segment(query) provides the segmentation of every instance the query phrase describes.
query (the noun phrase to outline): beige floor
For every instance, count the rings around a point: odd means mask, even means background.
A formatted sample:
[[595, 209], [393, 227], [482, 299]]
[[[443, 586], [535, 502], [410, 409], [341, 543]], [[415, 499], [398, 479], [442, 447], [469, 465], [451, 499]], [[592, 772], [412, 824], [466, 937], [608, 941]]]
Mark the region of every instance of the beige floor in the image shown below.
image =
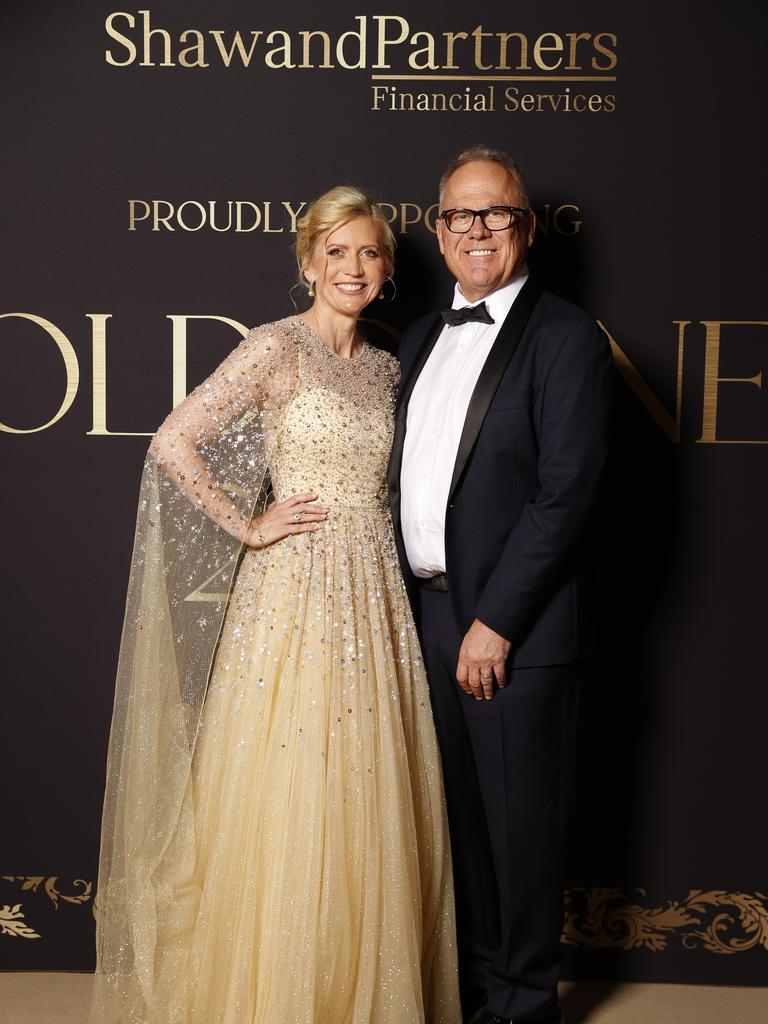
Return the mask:
[[[562, 998], [569, 1024], [768, 1024], [768, 988], [739, 988], [638, 984], [568, 984], [562, 986]], [[91, 980], [90, 974], [62, 973], [0, 973], [0, 1024], [85, 1024]]]

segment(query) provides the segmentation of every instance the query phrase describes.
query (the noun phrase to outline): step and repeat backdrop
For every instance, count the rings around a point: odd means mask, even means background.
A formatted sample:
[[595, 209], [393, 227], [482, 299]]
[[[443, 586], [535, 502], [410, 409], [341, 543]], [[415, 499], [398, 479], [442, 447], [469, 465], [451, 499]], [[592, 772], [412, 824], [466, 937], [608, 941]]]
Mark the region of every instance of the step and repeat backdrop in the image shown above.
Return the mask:
[[1, 135], [0, 448], [2, 455], [2, 647], [0, 968], [91, 969], [100, 814], [113, 689], [141, 466], [150, 437], [167, 412], [233, 348], [247, 328], [302, 309], [292, 248], [297, 217], [313, 197], [338, 182], [360, 183], [378, 195], [398, 237], [397, 298], [370, 306], [366, 328], [372, 341], [393, 350], [407, 321], [451, 297], [435, 238], [438, 176], [449, 156], [480, 141], [509, 150], [526, 169], [539, 227], [530, 262], [547, 287], [591, 311], [611, 338], [621, 390], [614, 449], [599, 520], [600, 649], [584, 710], [578, 796], [563, 939], [570, 976], [762, 984], [768, 981], [766, 586], [768, 501], [768, 303], [765, 286], [764, 83], [760, 57], [768, 25], [758, 4], [694, 4], [533, 3], [283, 4], [159, 0], [144, 7], [6, 0], [0, 18]]

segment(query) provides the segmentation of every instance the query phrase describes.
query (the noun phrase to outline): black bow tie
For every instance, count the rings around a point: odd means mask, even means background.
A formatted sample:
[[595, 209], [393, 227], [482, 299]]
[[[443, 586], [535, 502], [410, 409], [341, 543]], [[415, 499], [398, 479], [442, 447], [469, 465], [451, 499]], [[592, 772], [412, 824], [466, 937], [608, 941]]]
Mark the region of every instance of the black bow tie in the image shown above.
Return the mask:
[[495, 322], [488, 312], [485, 302], [481, 302], [474, 306], [467, 306], [457, 309], [453, 308], [449, 306], [442, 309], [441, 314], [445, 323], [449, 326], [455, 326], [474, 321], [490, 324]]

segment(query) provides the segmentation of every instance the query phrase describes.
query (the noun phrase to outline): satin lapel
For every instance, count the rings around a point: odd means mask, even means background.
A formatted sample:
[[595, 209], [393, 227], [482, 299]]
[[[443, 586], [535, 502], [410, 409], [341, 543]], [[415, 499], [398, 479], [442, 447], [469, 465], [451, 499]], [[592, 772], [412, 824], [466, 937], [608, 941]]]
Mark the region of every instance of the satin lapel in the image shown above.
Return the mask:
[[528, 321], [541, 293], [541, 289], [529, 277], [512, 306], [483, 367], [470, 400], [457, 452], [448, 498], [450, 503], [475, 444], [490, 404], [506, 369], [519, 343]]
[[397, 406], [392, 451], [388, 473], [388, 483], [393, 521], [399, 545], [400, 499], [400, 477], [403, 447], [406, 429], [408, 405], [415, 384], [444, 326], [443, 318], [439, 314], [428, 329], [420, 348], [406, 376], [401, 383]]

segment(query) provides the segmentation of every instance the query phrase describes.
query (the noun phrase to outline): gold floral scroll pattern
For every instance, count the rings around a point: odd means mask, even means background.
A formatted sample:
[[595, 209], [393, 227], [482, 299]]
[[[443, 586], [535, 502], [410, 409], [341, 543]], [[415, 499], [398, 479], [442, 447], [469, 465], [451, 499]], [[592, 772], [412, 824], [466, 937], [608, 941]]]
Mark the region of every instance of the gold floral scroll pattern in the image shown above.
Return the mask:
[[[728, 892], [724, 890], [691, 890], [686, 898], [680, 901], [669, 901], [659, 906], [645, 906], [637, 899], [646, 897], [646, 890], [637, 889], [631, 902], [625, 890], [614, 888], [572, 889], [566, 892], [563, 942], [569, 945], [610, 949], [664, 951], [675, 938], [688, 950], [698, 949], [721, 954], [733, 954], [759, 947], [768, 951], [768, 895], [762, 893]], [[68, 893], [58, 887], [59, 876], [9, 876], [0, 877], [26, 893], [46, 896], [58, 911], [61, 902], [82, 906], [90, 902], [94, 917], [97, 911], [97, 898], [93, 893], [93, 883], [82, 879], [74, 879]], [[32, 939], [41, 937], [35, 926], [27, 922], [22, 903], [0, 905], [0, 935]]]
[[[11, 876], [0, 876], [2, 880], [16, 885], [24, 892], [39, 894], [42, 891], [58, 911], [60, 901], [81, 906], [91, 900], [93, 892], [93, 883], [82, 879], [75, 879], [71, 887], [81, 890], [66, 894], [58, 888], [58, 876]], [[0, 908], [0, 936], [7, 935], [31, 939], [42, 937], [35, 929], [25, 921], [25, 913], [20, 902], [12, 906], [6, 904]], [[96, 902], [95, 897], [92, 903], [92, 913], [96, 914]]]
[[[655, 952], [666, 950], [669, 938], [678, 938], [685, 949], [701, 949], [720, 954], [732, 954], [759, 947], [768, 951], [768, 896], [762, 893], [727, 892], [723, 890], [691, 890], [683, 901], [669, 901], [660, 906], [650, 907], [629, 901], [623, 889], [595, 888], [590, 890], [572, 889], [566, 893], [565, 920], [563, 942], [570, 945], [630, 950], [642, 948]], [[637, 889], [636, 893], [645, 898], [645, 890]]]
[[40, 934], [25, 922], [21, 904], [18, 903], [12, 906], [6, 904], [0, 908], [0, 935], [5, 935], [30, 939], [41, 938]]

